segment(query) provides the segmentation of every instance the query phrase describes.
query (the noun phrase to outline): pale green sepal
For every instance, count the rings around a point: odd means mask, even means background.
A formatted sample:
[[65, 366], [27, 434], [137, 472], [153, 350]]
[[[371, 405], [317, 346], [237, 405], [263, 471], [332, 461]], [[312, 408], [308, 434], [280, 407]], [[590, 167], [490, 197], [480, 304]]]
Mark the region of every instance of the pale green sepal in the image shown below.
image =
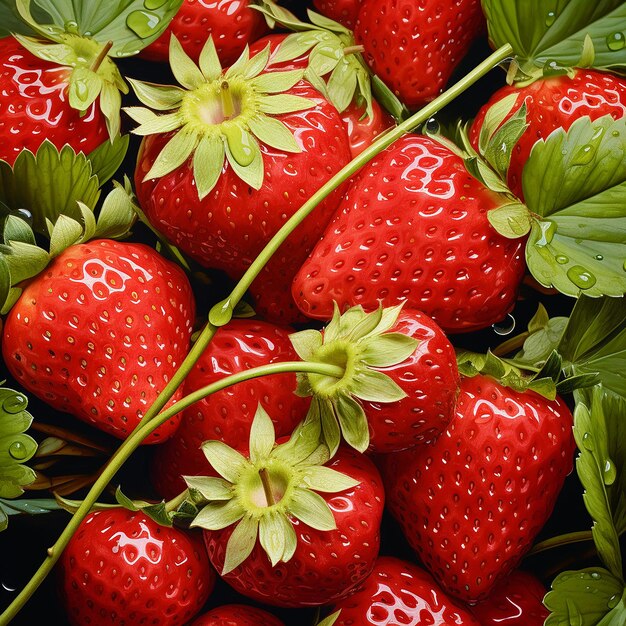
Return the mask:
[[492, 137], [501, 124], [512, 111], [517, 102], [519, 96], [519, 92], [514, 92], [496, 102], [488, 108], [484, 118], [479, 136], [479, 150], [481, 154], [485, 154], [487, 147], [491, 142]]
[[225, 150], [223, 140], [215, 134], [201, 138], [194, 153], [193, 162], [194, 179], [196, 183], [198, 194], [200, 200], [204, 199], [214, 188], [223, 170], [225, 155]]
[[212, 466], [220, 475], [231, 483], [235, 483], [240, 478], [241, 472], [249, 466], [249, 461], [241, 454], [220, 441], [214, 440], [210, 440], [202, 443], [202, 449], [207, 459]]
[[308, 81], [324, 98], [330, 101], [330, 95], [328, 91], [327, 85], [325, 81], [309, 67], [307, 67], [304, 74], [304, 79]]
[[229, 153], [233, 157], [237, 164], [243, 168], [250, 166], [256, 158], [256, 153], [258, 150], [258, 144], [254, 136], [250, 133], [241, 125], [235, 122], [230, 123], [224, 123], [222, 131], [227, 143]]
[[286, 516], [279, 516], [278, 521], [281, 526], [281, 531], [284, 538], [283, 562], [288, 562], [294, 555], [297, 548], [298, 542], [297, 536], [292, 523]]
[[206, 80], [209, 82], [216, 80], [222, 75], [222, 68], [212, 37], [209, 37], [203, 47], [199, 57], [199, 67]]
[[129, 78], [128, 80], [132, 87], [138, 99], [145, 105], [153, 109], [163, 111], [167, 111], [177, 107], [181, 104], [185, 91], [179, 87], [175, 86], [165, 86]]
[[102, 186], [111, 179], [122, 165], [128, 149], [130, 137], [128, 134], [122, 135], [117, 135], [111, 140], [105, 141], [86, 156], [92, 165], [93, 174], [97, 176], [99, 185]]
[[330, 31], [334, 33], [352, 36], [352, 31], [347, 28], [338, 22], [307, 8], [307, 14], [311, 23], [322, 29]]
[[580, 68], [591, 68], [594, 66], [596, 55], [595, 46], [592, 38], [587, 34], [583, 41], [583, 47], [580, 59], [576, 65]]
[[357, 76], [345, 57], [339, 61], [332, 72], [328, 81], [328, 93], [332, 102], [340, 113], [346, 110], [352, 101], [358, 85]]
[[331, 399], [334, 412], [340, 424], [342, 434], [346, 442], [352, 447], [361, 452], [365, 452], [369, 445], [369, 425], [363, 409], [361, 405], [351, 397], [344, 394], [341, 394]]
[[206, 82], [205, 77], [193, 60], [187, 55], [182, 46], [174, 34], [170, 36], [169, 52], [170, 66], [173, 74], [180, 85], [190, 90], [196, 89]]
[[260, 403], [256, 411], [254, 419], [251, 426], [249, 441], [249, 445], [250, 459], [252, 463], [256, 463], [269, 456], [274, 446], [276, 436], [275, 435], [274, 425], [271, 419]]
[[[139, 126], [131, 131], [134, 134], [144, 136], [148, 135], [164, 133], [175, 130], [184, 125], [184, 121], [179, 112], [177, 110], [176, 112], [164, 114], [159, 116], [153, 115]], [[128, 109], [125, 109], [128, 114]]]
[[519, 110], [500, 127], [494, 133], [483, 154], [486, 161], [491, 165], [502, 180], [506, 180], [512, 152], [522, 136], [528, 128], [527, 117], [527, 108], [524, 102]]
[[[249, 164], [245, 166], [240, 165], [238, 159], [234, 157], [228, 142], [225, 143], [225, 150], [226, 158], [229, 164], [233, 169], [239, 178], [256, 190], [260, 189], [263, 183], [264, 173], [264, 163], [258, 143], [253, 138], [252, 142], [248, 146], [252, 153], [253, 157]], [[241, 155], [237, 158], [242, 159]]]
[[251, 84], [258, 90], [264, 93], [271, 94], [281, 93], [290, 89], [300, 81], [304, 75], [304, 70], [300, 70], [296, 69], [282, 72], [272, 72], [259, 75], [251, 80]]
[[469, 173], [475, 178], [481, 182], [489, 189], [497, 193], [507, 194], [511, 193], [507, 183], [500, 177], [482, 157], [478, 156], [471, 156], [464, 159], [465, 166]]
[[341, 609], [332, 614], [327, 617], [318, 623], [317, 626], [334, 626], [341, 613]]
[[[355, 342], [366, 337], [374, 332], [378, 327], [382, 319], [383, 312], [382, 307], [378, 307], [377, 309], [369, 313], [362, 313], [361, 319], [350, 328], [347, 324], [343, 324], [343, 328], [347, 330], [345, 336], [347, 340]], [[342, 321], [345, 321], [346, 317], [342, 317]]]
[[224, 74], [225, 79], [229, 80], [243, 73], [245, 70], [250, 60], [249, 51], [249, 47], [247, 44], [238, 59], [231, 65], [227, 68]]
[[232, 499], [234, 494], [232, 484], [222, 478], [203, 476], [183, 476], [188, 488], [197, 491], [206, 501], [224, 501]]
[[336, 529], [336, 523], [331, 510], [325, 500], [317, 493], [305, 489], [295, 488], [289, 507], [289, 512], [295, 517], [312, 528], [322, 531], [328, 531]]
[[85, 112], [99, 96], [102, 88], [103, 82], [99, 76], [89, 69], [85, 67], [77, 67], [71, 74], [68, 90], [69, 100], [70, 106], [78, 111]]
[[270, 61], [270, 65], [274, 64], [278, 64], [298, 58], [306, 54], [315, 44], [309, 40], [303, 41], [299, 34], [295, 33], [288, 36], [282, 41], [272, 56]]
[[[321, 77], [334, 71], [342, 61], [345, 69], [347, 61], [342, 52], [342, 49], [336, 40], [333, 42], [334, 37], [330, 36], [331, 41], [328, 41], [329, 37], [325, 36], [318, 37], [319, 43], [316, 44], [309, 55], [309, 68], [312, 73]], [[353, 76], [352, 78], [357, 79]]]
[[248, 121], [248, 125], [252, 133], [260, 141], [266, 145], [285, 152], [298, 153], [302, 151], [293, 134], [280, 120], [264, 116], [257, 116]]
[[96, 231], [97, 225], [95, 216], [91, 209], [79, 201], [78, 205], [81, 212], [82, 234], [79, 242], [85, 242], [94, 238]]
[[236, 498], [226, 500], [222, 500], [215, 502], [210, 502], [203, 507], [193, 521], [191, 527], [200, 527], [209, 530], [221, 530], [240, 520], [245, 513], [240, 503]]
[[[255, 79], [267, 66], [270, 56], [270, 48], [269, 43], [263, 50], [253, 56], [242, 69], [242, 76], [246, 79]], [[273, 74], [277, 75], [278, 73]]]
[[134, 106], [124, 107], [124, 112], [136, 122], [140, 124], [145, 124], [160, 119], [160, 116], [159, 116], [151, 110], [144, 107]]
[[36, 238], [32, 229], [26, 221], [15, 215], [9, 214], [5, 219], [2, 232], [3, 237], [3, 241], [6, 245], [11, 241], [18, 241], [36, 246]]
[[225, 560], [221, 575], [224, 575], [230, 572], [246, 560], [254, 548], [256, 544], [259, 528], [259, 520], [250, 516], [245, 516], [235, 528], [228, 541], [226, 551]]
[[82, 238], [83, 232], [83, 228], [80, 223], [73, 219], [64, 215], [60, 215], [53, 227], [50, 238], [50, 257], [57, 256], [66, 249], [78, 242]]
[[517, 239], [526, 235], [530, 232], [532, 224], [532, 219], [528, 209], [523, 203], [513, 203], [499, 207], [488, 212], [487, 216], [490, 223], [498, 233], [505, 237], [512, 239]]
[[5, 259], [8, 265], [11, 276], [11, 284], [15, 285], [26, 279], [34, 277], [38, 274], [48, 265], [50, 258], [49, 254], [44, 250], [38, 246], [15, 241], [10, 242], [10, 254], [5, 255]]
[[[131, 228], [137, 218], [136, 208], [131, 195], [130, 183], [126, 177], [124, 186], [114, 180], [114, 187], [105, 198], [99, 213], [97, 221], [95, 235], [101, 238], [119, 239], [128, 236]], [[85, 236], [85, 241], [89, 238]]]
[[269, 511], [267, 515], [263, 516], [260, 520], [259, 525], [259, 540], [262, 547], [270, 559], [273, 568], [278, 562], [286, 560], [284, 558], [286, 545], [284, 532], [283, 515], [275, 511]]
[[25, 48], [34, 55], [43, 60], [48, 61], [57, 65], [70, 67], [73, 62], [75, 62], [76, 56], [75, 52], [72, 47], [66, 44], [58, 43], [51, 44], [47, 43], [43, 43], [39, 40], [17, 34], [13, 34], [14, 38]]
[[314, 354], [323, 344], [323, 336], [319, 331], [312, 329], [306, 329], [298, 332], [291, 333], [289, 337], [291, 343], [298, 356], [304, 361], [310, 360], [313, 358]]
[[296, 465], [304, 464], [314, 452], [319, 445], [320, 431], [321, 427], [319, 421], [314, 419], [308, 414], [304, 421], [299, 424], [294, 430], [289, 440], [275, 448], [273, 455], [275, 458], [290, 462]]
[[382, 314], [379, 322], [375, 329], [368, 335], [378, 335], [386, 332], [393, 328], [397, 322], [399, 316], [404, 306], [404, 302], [395, 306], [382, 308]]
[[401, 333], [385, 333], [367, 344], [361, 355], [361, 360], [369, 366], [378, 368], [389, 367], [401, 363], [410, 357], [415, 351], [419, 343], [417, 340]]
[[352, 395], [363, 400], [373, 402], [395, 402], [407, 397], [406, 392], [394, 381], [386, 374], [374, 370], [366, 369], [362, 369], [355, 373], [350, 387], [350, 391]]
[[144, 181], [163, 177], [178, 168], [189, 159], [199, 140], [198, 134], [187, 130], [184, 126], [168, 141], [155, 160], [150, 170], [144, 177]]
[[303, 476], [303, 481], [306, 487], [315, 491], [332, 493], [336, 493], [356, 487], [360, 482], [353, 479], [340, 472], [324, 466], [312, 466], [304, 471]]
[[307, 374], [303, 373], [297, 373], [296, 376], [297, 385], [294, 393], [299, 397], [303, 397], [305, 398], [313, 395], [313, 390], [311, 385]]
[[259, 110], [264, 113], [273, 115], [277, 115], [306, 110], [316, 106], [313, 100], [299, 96], [287, 94], [271, 95], [261, 97], [259, 105]]

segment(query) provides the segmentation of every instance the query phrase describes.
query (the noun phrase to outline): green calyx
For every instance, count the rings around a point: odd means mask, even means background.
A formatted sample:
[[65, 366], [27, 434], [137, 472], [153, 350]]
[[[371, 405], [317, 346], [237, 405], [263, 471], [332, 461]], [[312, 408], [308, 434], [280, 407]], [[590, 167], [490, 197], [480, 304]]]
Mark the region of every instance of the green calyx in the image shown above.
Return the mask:
[[[269, 60], [269, 48], [250, 59], [247, 48], [231, 67], [223, 72], [212, 39], [205, 44], [197, 65], [186, 55], [177, 39], [173, 35], [170, 41], [170, 63], [175, 77], [182, 87], [157, 85], [135, 80], [130, 81], [137, 96], [148, 108], [132, 107], [124, 109], [139, 125], [133, 132], [139, 135], [150, 135], [176, 131], [157, 157], [145, 180], [162, 177], [178, 168], [188, 159], [192, 159], [194, 177], [200, 199], [206, 197], [215, 186], [226, 161], [239, 177], [254, 189], [259, 189], [263, 183], [264, 167], [260, 144], [289, 153], [298, 153], [301, 149], [290, 130], [275, 116], [309, 109], [315, 105], [312, 100], [287, 93], [304, 75], [300, 70], [262, 74]], [[159, 116], [153, 110], [162, 112]]]
[[276, 445], [273, 422], [259, 404], [250, 432], [249, 459], [220, 441], [206, 441], [202, 447], [208, 461], [221, 477], [185, 477], [188, 486], [197, 501], [205, 503], [191, 525], [214, 531], [236, 525], [228, 541], [222, 575], [227, 574], [248, 558], [258, 540], [274, 566], [279, 562], [289, 562], [297, 549], [297, 538], [291, 519], [296, 519], [317, 530], [328, 531], [336, 528], [334, 517], [327, 503], [317, 492], [336, 493], [355, 487], [359, 482], [323, 465], [330, 459], [329, 449], [320, 442], [320, 424], [307, 418], [296, 430], [285, 444]]
[[306, 330], [292, 334], [290, 338], [297, 353], [305, 361], [331, 364], [343, 367], [344, 373], [341, 378], [308, 373], [297, 374], [298, 383], [297, 394], [303, 396], [313, 396], [310, 413], [311, 418], [320, 422], [325, 442], [333, 455], [337, 449], [342, 435], [348, 444], [362, 452], [369, 447], [369, 428], [366, 415], [358, 400], [389, 403], [401, 400], [407, 394], [381, 369], [394, 366], [404, 361], [415, 351], [418, 341], [401, 333], [389, 332], [396, 322], [402, 307], [380, 308], [368, 314], [359, 306], [350, 308], [341, 316], [336, 305], [333, 318], [324, 331]]
[[309, 62], [303, 76], [330, 101], [340, 113], [346, 110], [353, 100], [365, 109], [364, 116], [372, 116], [372, 94], [371, 73], [361, 54], [363, 48], [355, 43], [353, 32], [337, 22], [310, 10], [307, 12], [310, 23], [302, 22], [292, 13], [269, 0], [261, 0], [260, 4], [253, 7], [263, 13], [272, 28], [276, 23], [296, 32], [286, 37], [272, 57], [271, 62], [275, 64], [294, 60], [308, 53]]

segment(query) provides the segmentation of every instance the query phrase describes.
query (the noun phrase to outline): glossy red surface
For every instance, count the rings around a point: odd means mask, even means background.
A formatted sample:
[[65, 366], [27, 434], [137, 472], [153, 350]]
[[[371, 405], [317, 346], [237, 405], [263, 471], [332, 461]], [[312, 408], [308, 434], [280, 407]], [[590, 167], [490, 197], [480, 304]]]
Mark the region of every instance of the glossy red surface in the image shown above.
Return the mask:
[[113, 624], [132, 626], [145, 624], [169, 626], [181, 626], [197, 614], [213, 589], [215, 577], [197, 534], [159, 525], [142, 513], [119, 508], [91, 513], [82, 523], [61, 557], [58, 574], [60, 583], [62, 601], [66, 609], [69, 622], [73, 626]]
[[361, 5], [364, 0], [313, 0], [314, 9], [318, 12], [338, 22], [351, 29], [354, 28]]
[[36, 152], [45, 138], [59, 148], [68, 143], [76, 151], [91, 152], [108, 138], [105, 120], [101, 113], [97, 102], [91, 105], [84, 115], [69, 106], [67, 92], [68, 68], [39, 59], [24, 48], [11, 36], [0, 39], [0, 158], [12, 165], [21, 150], [26, 149]]
[[196, 619], [190, 626], [283, 626], [283, 622], [264, 610], [253, 607], [242, 605], [227, 604], [212, 610]]

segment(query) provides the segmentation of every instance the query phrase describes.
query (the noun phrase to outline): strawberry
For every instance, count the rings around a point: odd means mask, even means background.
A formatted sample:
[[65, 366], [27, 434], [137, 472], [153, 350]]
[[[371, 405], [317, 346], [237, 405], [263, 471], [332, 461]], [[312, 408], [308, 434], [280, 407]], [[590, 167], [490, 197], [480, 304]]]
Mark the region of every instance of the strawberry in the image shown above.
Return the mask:
[[217, 53], [223, 65], [229, 65], [237, 59], [246, 46], [261, 36], [267, 27], [262, 15], [250, 7], [248, 0], [183, 0], [182, 5], [163, 34], [140, 53], [142, 57], [153, 61], [167, 62], [170, 38], [173, 33], [181, 43], [187, 54], [196, 61], [207, 39], [211, 36], [215, 39]]
[[201, 608], [213, 589], [215, 576], [198, 537], [178, 529], [161, 526], [141, 512], [134, 512], [121, 508], [92, 512], [84, 519], [63, 553], [59, 565], [61, 597], [70, 625], [115, 623], [127, 626], [145, 624], [174, 626], [186, 624]]
[[471, 612], [480, 622], [481, 626], [500, 626], [504, 624], [508, 626], [542, 626], [550, 613], [542, 603], [546, 590], [542, 583], [530, 573], [520, 570], [515, 570], [497, 584], [487, 598], [481, 602], [468, 607]]
[[396, 142], [362, 168], [342, 200], [332, 221], [294, 279], [291, 292], [299, 308], [309, 317], [329, 320], [335, 300], [341, 309], [358, 304], [371, 311], [380, 303], [387, 306], [403, 302], [428, 314], [446, 332], [463, 332], [483, 328], [503, 319], [514, 306], [518, 286], [524, 273], [523, 240], [510, 240], [498, 234], [488, 221], [487, 211], [512, 202], [507, 196], [495, 193], [468, 173], [462, 158], [445, 145], [425, 136], [407, 135]]
[[249, 459], [217, 441], [204, 442], [203, 448], [208, 460], [223, 478], [187, 478], [188, 486], [208, 500], [191, 525], [203, 527], [206, 546], [211, 562], [228, 584], [247, 597], [276, 606], [301, 607], [322, 605], [346, 596], [368, 576], [377, 557], [384, 495], [380, 476], [371, 460], [348, 448], [341, 448], [331, 461], [327, 447], [319, 443], [319, 424], [309, 419], [295, 430], [290, 440], [278, 446], [273, 445], [274, 435], [272, 421], [259, 406], [251, 431]]
[[407, 107], [415, 109], [434, 99], [444, 88], [454, 69], [468, 50], [472, 42], [485, 29], [480, 0], [458, 0], [453, 3], [442, 3], [437, 0], [423, 0], [417, 4], [414, 0], [363, 0], [354, 31], [356, 40], [365, 48], [363, 56], [374, 73], [379, 76]]
[[[153, 226], [185, 252], [204, 265], [224, 270], [235, 280], [240, 278], [270, 239], [303, 202], [351, 158], [347, 136], [337, 110], [308, 84], [300, 80], [302, 73], [297, 71], [262, 74], [270, 51], [247, 60], [247, 54], [223, 74], [210, 39], [202, 60], [202, 70], [179, 72], [178, 77], [189, 91], [173, 87], [156, 87], [136, 81], [132, 83], [139, 96], [156, 108], [171, 111], [159, 117], [144, 108], [126, 109], [141, 124], [134, 132], [146, 136], [140, 148], [135, 175], [138, 199]], [[281, 320], [285, 323], [300, 317], [288, 291], [293, 275], [320, 234], [340, 198], [339, 188], [318, 206], [315, 214], [304, 220], [265, 267], [251, 288], [257, 311], [273, 321]], [[174, 72], [192, 62], [172, 39], [172, 63]]]
[[354, 28], [361, 5], [364, 0], [313, 0], [314, 7], [322, 14], [342, 24], [348, 28]]
[[518, 140], [512, 150], [508, 173], [508, 183], [510, 188], [518, 197], [523, 198], [522, 183], [522, 172], [534, 145], [540, 140], [545, 140], [555, 129], [562, 128], [567, 131], [575, 121], [585, 116], [595, 120], [605, 115], [611, 115], [615, 120], [626, 116], [626, 80], [612, 74], [587, 69], [573, 71], [572, 75], [563, 75], [542, 78], [522, 87], [506, 86], [498, 90], [480, 110], [470, 129], [470, 139], [475, 148], [479, 150], [479, 139], [483, 129], [494, 132], [495, 128], [485, 128], [485, 119], [489, 112], [494, 112], [509, 99], [510, 113], [500, 121], [505, 123], [524, 103], [526, 107], [526, 119], [528, 127]]
[[97, 103], [92, 103], [83, 111], [71, 107], [68, 90], [72, 71], [67, 67], [38, 58], [13, 37], [0, 38], [0, 135], [1, 141], [0, 158], [12, 165], [23, 148], [35, 153], [45, 138], [59, 148], [68, 143], [76, 152], [83, 151], [86, 155], [108, 139], [106, 120]]
[[399, 307], [379, 310], [366, 314], [361, 307], [354, 307], [341, 316], [336, 311], [333, 319], [322, 333], [309, 329], [292, 335], [291, 339], [302, 360], [330, 364], [345, 368], [342, 378], [313, 374], [298, 373], [298, 394], [314, 396], [311, 411], [321, 420], [325, 442], [332, 451], [339, 445], [339, 430], [348, 443], [360, 451], [393, 452], [435, 439], [452, 420], [459, 383], [459, 375], [454, 349], [438, 326], [422, 312]]
[[[252, 421], [259, 401], [275, 420], [274, 425], [278, 436], [289, 435], [306, 413], [309, 401], [295, 395], [296, 383], [295, 373], [261, 377], [232, 387], [207, 397], [184, 411], [179, 429], [171, 439], [155, 451], [152, 478], [159, 493], [166, 498], [172, 498], [186, 488], [181, 475], [198, 475], [206, 472], [207, 464], [201, 449], [202, 442], [211, 439], [219, 440], [241, 451], [248, 441]], [[184, 388], [185, 395], [212, 383], [225, 376], [250, 368], [276, 362], [298, 360], [290, 341], [288, 330], [263, 321], [234, 319], [226, 326], [218, 329], [212, 341], [185, 379]]]
[[[190, 284], [182, 271], [147, 246], [102, 239], [69, 247], [57, 256], [45, 270], [27, 284], [5, 321], [2, 350], [7, 369], [26, 389], [58, 410], [67, 412], [119, 438], [125, 438], [134, 428], [186, 356], [191, 335], [195, 306]], [[153, 442], [164, 440], [174, 432], [180, 420], [175, 418], [160, 426], [146, 441]]]
[[197, 618], [192, 622], [190, 626], [283, 626], [283, 622], [266, 611], [254, 607], [238, 604], [227, 604], [214, 609]]
[[479, 375], [463, 379], [455, 417], [441, 437], [431, 445], [392, 455], [382, 460], [390, 511], [399, 522], [405, 536], [427, 567], [448, 593], [470, 602], [485, 598], [497, 582], [515, 567], [549, 517], [566, 476], [572, 469], [574, 447], [571, 413], [561, 399], [549, 400], [532, 391], [519, 392], [503, 386], [490, 377]]
[[478, 622], [467, 610], [462, 608], [449, 598], [426, 571], [414, 564], [389, 556], [379, 557], [371, 574], [359, 588], [350, 596], [334, 604], [333, 610], [339, 610], [339, 616], [333, 626], [421, 626], [425, 624], [432, 626], [486, 626]]

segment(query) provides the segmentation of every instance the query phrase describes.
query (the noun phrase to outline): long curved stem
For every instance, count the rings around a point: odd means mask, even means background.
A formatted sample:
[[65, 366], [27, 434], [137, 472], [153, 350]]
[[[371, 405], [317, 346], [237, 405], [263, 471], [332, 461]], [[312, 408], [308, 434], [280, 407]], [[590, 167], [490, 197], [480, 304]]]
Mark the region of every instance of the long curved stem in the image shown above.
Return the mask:
[[526, 557], [528, 557], [556, 548], [577, 543], [588, 542], [593, 541], [593, 536], [591, 531], [578, 531], [554, 537], [543, 541], [537, 544], [527, 553]]
[[6, 626], [13, 619], [51, 571], [74, 533], [118, 470], [148, 435], [173, 416], [201, 399], [235, 384], [263, 376], [291, 372], [311, 372], [330, 376], [341, 377], [344, 372], [343, 368], [326, 364], [297, 361], [269, 364], [236, 373], [194, 392], [168, 408], [150, 421], [135, 429], [119, 448], [86, 496], [53, 546], [48, 549], [46, 558], [27, 584], [0, 616], [0, 626]]

